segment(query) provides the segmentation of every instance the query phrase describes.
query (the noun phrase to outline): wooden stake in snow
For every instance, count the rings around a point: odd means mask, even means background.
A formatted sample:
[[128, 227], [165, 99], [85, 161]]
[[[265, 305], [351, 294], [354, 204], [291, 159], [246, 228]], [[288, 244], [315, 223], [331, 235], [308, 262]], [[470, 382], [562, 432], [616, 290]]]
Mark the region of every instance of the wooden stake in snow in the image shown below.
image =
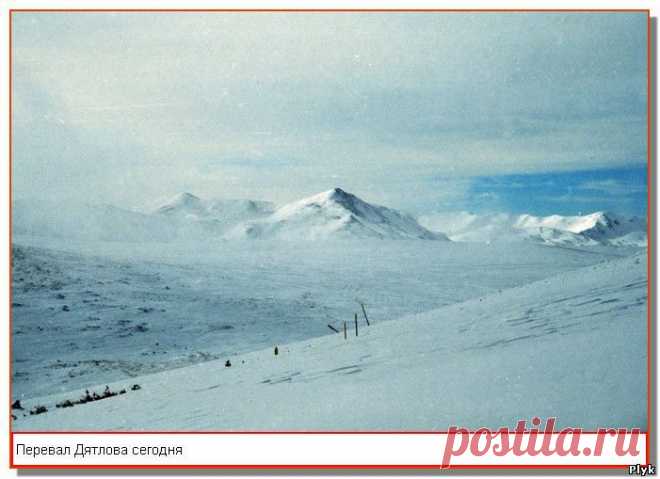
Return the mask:
[[327, 325], [328, 327], [329, 328], [336, 333], [339, 333], [339, 331], [331, 325], [329, 324]]
[[347, 340], [347, 326], [346, 321], [343, 322], [344, 332], [344, 339]]
[[356, 312], [354, 317], [355, 325], [355, 332], [356, 338], [358, 335], [358, 325], [357, 314]]
[[371, 326], [370, 325], [365, 308], [364, 304], [363, 303], [359, 303], [361, 304], [362, 311], [364, 315], [365, 320], [367, 324], [367, 326]]

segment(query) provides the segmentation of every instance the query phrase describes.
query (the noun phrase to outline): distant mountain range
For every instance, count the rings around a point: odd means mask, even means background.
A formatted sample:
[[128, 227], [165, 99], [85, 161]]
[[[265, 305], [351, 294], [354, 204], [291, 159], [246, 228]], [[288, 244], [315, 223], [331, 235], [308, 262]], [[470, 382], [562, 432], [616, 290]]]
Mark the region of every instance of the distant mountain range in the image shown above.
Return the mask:
[[502, 214], [480, 215], [461, 212], [459, 213], [447, 213], [424, 216], [419, 219], [422, 225], [433, 231], [444, 231], [452, 241], [488, 242], [499, 241], [534, 241], [543, 243], [570, 246], [584, 246], [605, 245], [647, 247], [646, 220], [638, 217], [628, 217], [608, 212], [597, 212], [580, 216], [565, 216], [555, 215], [539, 217], [526, 214], [518, 215]]
[[275, 208], [273, 203], [263, 201], [245, 200], [215, 200], [207, 201], [189, 193], [180, 193], [163, 205], [159, 206], [153, 213], [159, 215], [177, 219], [201, 221], [212, 220], [228, 224], [265, 216], [272, 213]]
[[628, 217], [606, 212], [598, 212], [582, 216], [545, 216], [499, 214], [479, 215], [463, 212], [428, 215], [417, 219], [410, 215], [390, 208], [369, 203], [339, 188], [335, 188], [279, 207], [270, 202], [249, 200], [205, 200], [189, 193], [180, 193], [149, 212], [141, 213], [106, 205], [48, 204], [44, 202], [13, 201], [13, 231], [17, 234], [44, 236], [69, 237], [87, 240], [120, 241], [161, 241], [227, 239], [257, 239], [312, 240], [359, 238], [487, 242], [500, 241], [532, 241], [550, 245], [581, 246], [607, 245], [645, 247], [647, 243], [645, 218]]

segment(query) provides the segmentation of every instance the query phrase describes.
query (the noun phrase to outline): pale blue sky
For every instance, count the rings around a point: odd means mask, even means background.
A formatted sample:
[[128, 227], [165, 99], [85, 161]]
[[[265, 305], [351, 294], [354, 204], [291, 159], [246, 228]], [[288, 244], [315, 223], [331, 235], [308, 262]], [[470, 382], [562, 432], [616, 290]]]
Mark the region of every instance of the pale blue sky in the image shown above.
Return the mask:
[[[628, 211], [642, 208], [639, 189], [646, 187], [639, 174], [620, 182], [617, 173], [643, 169], [646, 159], [646, 16], [642, 14], [429, 14], [302, 14], [234, 13], [164, 14], [14, 13], [14, 196], [107, 202], [126, 207], [143, 206], [183, 190], [207, 197], [238, 197], [287, 201], [339, 186], [366, 199], [414, 211], [434, 209], [515, 209], [525, 202], [538, 212], [548, 204], [532, 204], [514, 188], [502, 191], [508, 177], [531, 184], [540, 175], [557, 175], [559, 189], [543, 193], [565, 199], [556, 206], [563, 213], [602, 209], [602, 199], [620, 198]], [[603, 194], [602, 189], [566, 189], [566, 183], [577, 184], [587, 170], [605, 184], [627, 184]]]

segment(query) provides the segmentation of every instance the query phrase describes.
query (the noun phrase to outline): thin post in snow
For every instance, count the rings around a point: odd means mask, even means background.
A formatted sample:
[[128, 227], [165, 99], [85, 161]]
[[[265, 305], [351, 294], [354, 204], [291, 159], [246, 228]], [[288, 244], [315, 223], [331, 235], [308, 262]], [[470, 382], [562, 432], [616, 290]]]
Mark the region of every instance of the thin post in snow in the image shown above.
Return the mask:
[[370, 325], [367, 315], [365, 307], [363, 303], [360, 303], [365, 320], [367, 324], [367, 326], [371, 326]]
[[329, 328], [336, 333], [339, 333], [339, 331], [331, 325], [329, 324], [327, 325], [328, 327]]
[[347, 326], [346, 321], [343, 322], [344, 334], [344, 339], [347, 340]]
[[356, 312], [354, 317], [355, 327], [355, 332], [356, 338], [358, 335], [358, 325], [357, 314]]

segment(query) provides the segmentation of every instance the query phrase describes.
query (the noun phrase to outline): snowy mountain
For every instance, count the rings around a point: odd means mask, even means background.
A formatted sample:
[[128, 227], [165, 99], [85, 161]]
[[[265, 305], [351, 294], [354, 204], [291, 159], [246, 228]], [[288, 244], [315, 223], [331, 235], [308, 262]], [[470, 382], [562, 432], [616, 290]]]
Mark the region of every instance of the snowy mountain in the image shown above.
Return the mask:
[[208, 216], [207, 208], [203, 201], [198, 197], [192, 194], [185, 192], [176, 195], [164, 204], [158, 207], [153, 213], [170, 217], [198, 219], [198, 218]]
[[622, 216], [606, 212], [598, 212], [582, 216], [568, 216], [554, 215], [541, 217], [525, 214], [519, 216], [506, 214], [477, 215], [465, 212], [439, 214], [420, 217], [420, 223], [432, 231], [444, 231], [453, 241], [491, 242], [498, 241], [533, 241], [547, 244], [571, 246], [587, 246], [604, 245], [645, 247], [647, 242], [646, 237], [646, 222], [643, 218]]
[[582, 234], [593, 239], [600, 240], [615, 238], [634, 232], [646, 232], [646, 223], [642, 218], [634, 217], [626, 217], [608, 212], [597, 212], [582, 216], [565, 216], [555, 215], [544, 217], [537, 217], [529, 215], [521, 215], [516, 219], [515, 226], [520, 228], [537, 227], [546, 227], [569, 232]]
[[409, 215], [387, 207], [371, 204], [339, 188], [337, 188], [275, 208], [274, 204], [266, 201], [223, 199], [207, 200], [186, 192], [178, 194], [146, 213], [128, 210], [109, 205], [78, 204], [40, 201], [13, 201], [13, 232], [20, 235], [73, 238], [81, 240], [143, 242], [199, 241], [254, 238], [264, 239], [307, 240], [359, 238], [444, 240], [476, 242], [490, 242], [530, 241], [550, 245], [647, 247], [646, 219], [636, 217], [627, 217], [607, 212], [598, 212], [581, 216], [544, 216], [500, 214], [478, 215], [464, 212], [435, 214], [421, 217], [417, 220]]
[[152, 215], [166, 218], [177, 225], [179, 229], [195, 232], [196, 237], [218, 238], [239, 223], [267, 216], [274, 211], [274, 206], [271, 202], [248, 200], [205, 200], [189, 193], [185, 192], [178, 194], [153, 211]]
[[[647, 286], [646, 256], [640, 255], [619, 258], [397, 320], [361, 324], [359, 337], [334, 334], [279, 346], [279, 356], [273, 356], [273, 348], [231, 356], [232, 368], [223, 367], [226, 358], [108, 384], [113, 392], [125, 388], [128, 393], [75, 407], [57, 408], [55, 404], [83, 397], [84, 389], [21, 401], [26, 410], [42, 404], [48, 412], [32, 416], [23, 411], [13, 423], [15, 431], [220, 430], [280, 431], [285, 430], [447, 430], [451, 424], [471, 429], [513, 427], [520, 418], [557, 417], [558, 427], [646, 427], [646, 396], [647, 334], [646, 330]], [[101, 394], [106, 383], [88, 389]], [[130, 391], [132, 383], [142, 386], [139, 391]]]
[[449, 240], [444, 234], [432, 232], [423, 227], [412, 217], [406, 214], [383, 206], [373, 205], [339, 188], [333, 189], [280, 207], [271, 215], [263, 219], [243, 223], [230, 232], [229, 238], [254, 238], [303, 239], [312, 240], [336, 238], [364, 238]]
[[151, 242], [166, 242], [188, 240], [196, 241], [217, 239], [229, 229], [243, 221], [263, 217], [271, 213], [275, 209], [271, 203], [251, 200], [203, 200], [189, 193], [181, 193], [148, 213], [127, 210], [107, 204], [82, 204], [71, 202], [57, 202], [34, 200], [14, 200], [12, 210], [13, 230], [14, 234], [45, 237], [70, 238], [80, 240], [102, 241]]
[[647, 225], [644, 219], [637, 217], [626, 217], [610, 213], [598, 212], [584, 218], [589, 218], [589, 222], [583, 230], [578, 233], [600, 242], [606, 242], [610, 243], [623, 240], [626, 238], [633, 240], [637, 237], [641, 243], [642, 234], [645, 247], [646, 245], [646, 237]]
[[238, 222], [261, 217], [271, 214], [274, 210], [274, 206], [271, 202], [250, 200], [204, 200], [190, 193], [184, 192], [178, 194], [162, 205], [155, 209], [154, 214], [171, 218], [199, 221], [215, 221], [228, 225], [234, 225]]
[[169, 222], [154, 216], [131, 211], [109, 205], [103, 205], [64, 203], [55, 203], [33, 200], [26, 201], [14, 200], [12, 207], [12, 230], [14, 234], [42, 237], [55, 237], [97, 241], [160, 242], [174, 240], [177, 236], [176, 228]]

